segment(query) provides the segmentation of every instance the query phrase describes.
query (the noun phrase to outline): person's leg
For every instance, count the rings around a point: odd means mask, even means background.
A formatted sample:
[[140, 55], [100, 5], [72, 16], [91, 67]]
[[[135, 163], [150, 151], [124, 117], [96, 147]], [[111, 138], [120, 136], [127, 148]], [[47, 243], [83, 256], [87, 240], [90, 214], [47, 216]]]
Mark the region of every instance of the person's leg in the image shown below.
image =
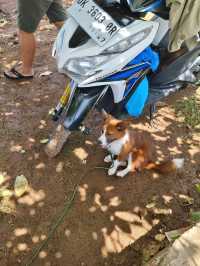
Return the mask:
[[[33, 68], [32, 68], [35, 55], [36, 48], [36, 44], [35, 37], [33, 33], [28, 33], [20, 30], [19, 32], [20, 40], [21, 61], [22, 61], [21, 73], [26, 76], [27, 75], [33, 75]], [[50, 5], [47, 11], [47, 15], [49, 14], [50, 17], [52, 22], [56, 26], [58, 30], [62, 27], [66, 18], [66, 14], [60, 2], [59, 1], [55, 3], [54, 2]]]
[[[36, 47], [36, 42], [34, 34], [35, 33], [27, 32], [21, 30], [19, 31], [20, 45], [20, 51], [22, 64], [20, 73], [25, 76], [28, 76], [33, 75], [33, 63], [35, 55]], [[59, 0], [54, 0], [48, 7], [48, 3], [40, 8], [41, 13], [40, 17], [46, 12], [49, 17], [50, 21], [50, 22], [54, 23], [58, 30], [62, 27], [66, 18], [66, 14]], [[34, 23], [34, 24], [38, 24], [39, 22], [38, 23]], [[33, 31], [33, 29], [30, 30]]]
[[13, 69], [4, 72], [4, 75], [9, 78], [14, 79], [18, 77], [19, 76], [28, 77], [32, 77], [34, 74], [33, 67], [33, 63], [35, 55], [36, 47], [36, 43], [34, 33], [30, 33], [19, 30], [20, 51], [20, 55], [21, 65], [16, 65], [13, 72]]
[[35, 55], [36, 47], [36, 42], [34, 34], [42, 17], [46, 14], [48, 10], [50, 5], [52, 4], [53, 0], [18, 0], [17, 4], [18, 10], [18, 25], [19, 29], [20, 49], [20, 58], [22, 62], [21, 66], [16, 66], [14, 70], [4, 72], [5, 76], [9, 78], [18, 78], [16, 77], [22, 78], [27, 76], [29, 77], [33, 75], [33, 63]]
[[60, 0], [53, 0], [53, 1], [49, 8], [47, 12], [47, 15], [50, 21], [50, 23], [52, 23], [56, 26], [58, 30], [62, 27], [67, 17], [66, 14], [64, 7], [63, 9], [62, 1]]
[[20, 52], [22, 64], [21, 66], [20, 73], [25, 76], [28, 76], [33, 75], [33, 63], [35, 55], [36, 47], [36, 43], [34, 33], [28, 33], [21, 30], [19, 31], [20, 47]]

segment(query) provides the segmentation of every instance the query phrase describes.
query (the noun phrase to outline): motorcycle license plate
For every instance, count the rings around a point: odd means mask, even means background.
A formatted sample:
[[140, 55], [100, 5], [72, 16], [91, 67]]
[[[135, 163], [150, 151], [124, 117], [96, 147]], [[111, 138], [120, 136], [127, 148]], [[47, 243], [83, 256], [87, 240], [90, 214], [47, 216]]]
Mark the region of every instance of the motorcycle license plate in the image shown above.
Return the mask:
[[91, 0], [76, 0], [73, 4], [67, 11], [87, 33], [99, 46], [102, 46], [106, 44], [117, 32], [120, 28], [118, 24], [114, 21], [112, 17], [108, 14], [93, 1]]

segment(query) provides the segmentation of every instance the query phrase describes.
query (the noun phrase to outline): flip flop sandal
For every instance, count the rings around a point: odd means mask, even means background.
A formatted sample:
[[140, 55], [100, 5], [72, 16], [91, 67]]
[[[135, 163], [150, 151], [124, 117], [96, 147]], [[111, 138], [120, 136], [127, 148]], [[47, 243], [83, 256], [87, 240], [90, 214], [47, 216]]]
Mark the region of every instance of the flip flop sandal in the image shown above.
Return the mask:
[[33, 77], [33, 75], [27, 76], [25, 76], [17, 71], [15, 68], [12, 68], [10, 71], [10, 73], [15, 75], [16, 76], [9, 75], [9, 73], [5, 72], [4, 71], [4, 76], [9, 79], [16, 80], [23, 80], [32, 79]]

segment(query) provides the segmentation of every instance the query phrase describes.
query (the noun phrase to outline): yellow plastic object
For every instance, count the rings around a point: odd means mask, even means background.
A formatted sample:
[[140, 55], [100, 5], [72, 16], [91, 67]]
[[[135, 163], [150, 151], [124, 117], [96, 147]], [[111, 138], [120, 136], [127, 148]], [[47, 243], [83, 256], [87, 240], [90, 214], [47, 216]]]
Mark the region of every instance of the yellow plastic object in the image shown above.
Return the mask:
[[66, 105], [69, 99], [69, 97], [71, 92], [70, 83], [68, 83], [64, 92], [60, 99], [60, 102], [63, 107]]

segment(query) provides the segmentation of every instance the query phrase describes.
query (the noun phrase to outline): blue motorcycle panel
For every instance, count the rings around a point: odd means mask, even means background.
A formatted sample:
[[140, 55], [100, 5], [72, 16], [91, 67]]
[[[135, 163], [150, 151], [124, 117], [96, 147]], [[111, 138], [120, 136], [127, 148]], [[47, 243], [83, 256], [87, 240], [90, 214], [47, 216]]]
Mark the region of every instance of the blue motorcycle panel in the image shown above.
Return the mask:
[[129, 115], [133, 117], [139, 117], [142, 113], [146, 102], [148, 98], [149, 85], [147, 77], [145, 77], [140, 83], [137, 88], [136, 90], [131, 97], [125, 107]]

